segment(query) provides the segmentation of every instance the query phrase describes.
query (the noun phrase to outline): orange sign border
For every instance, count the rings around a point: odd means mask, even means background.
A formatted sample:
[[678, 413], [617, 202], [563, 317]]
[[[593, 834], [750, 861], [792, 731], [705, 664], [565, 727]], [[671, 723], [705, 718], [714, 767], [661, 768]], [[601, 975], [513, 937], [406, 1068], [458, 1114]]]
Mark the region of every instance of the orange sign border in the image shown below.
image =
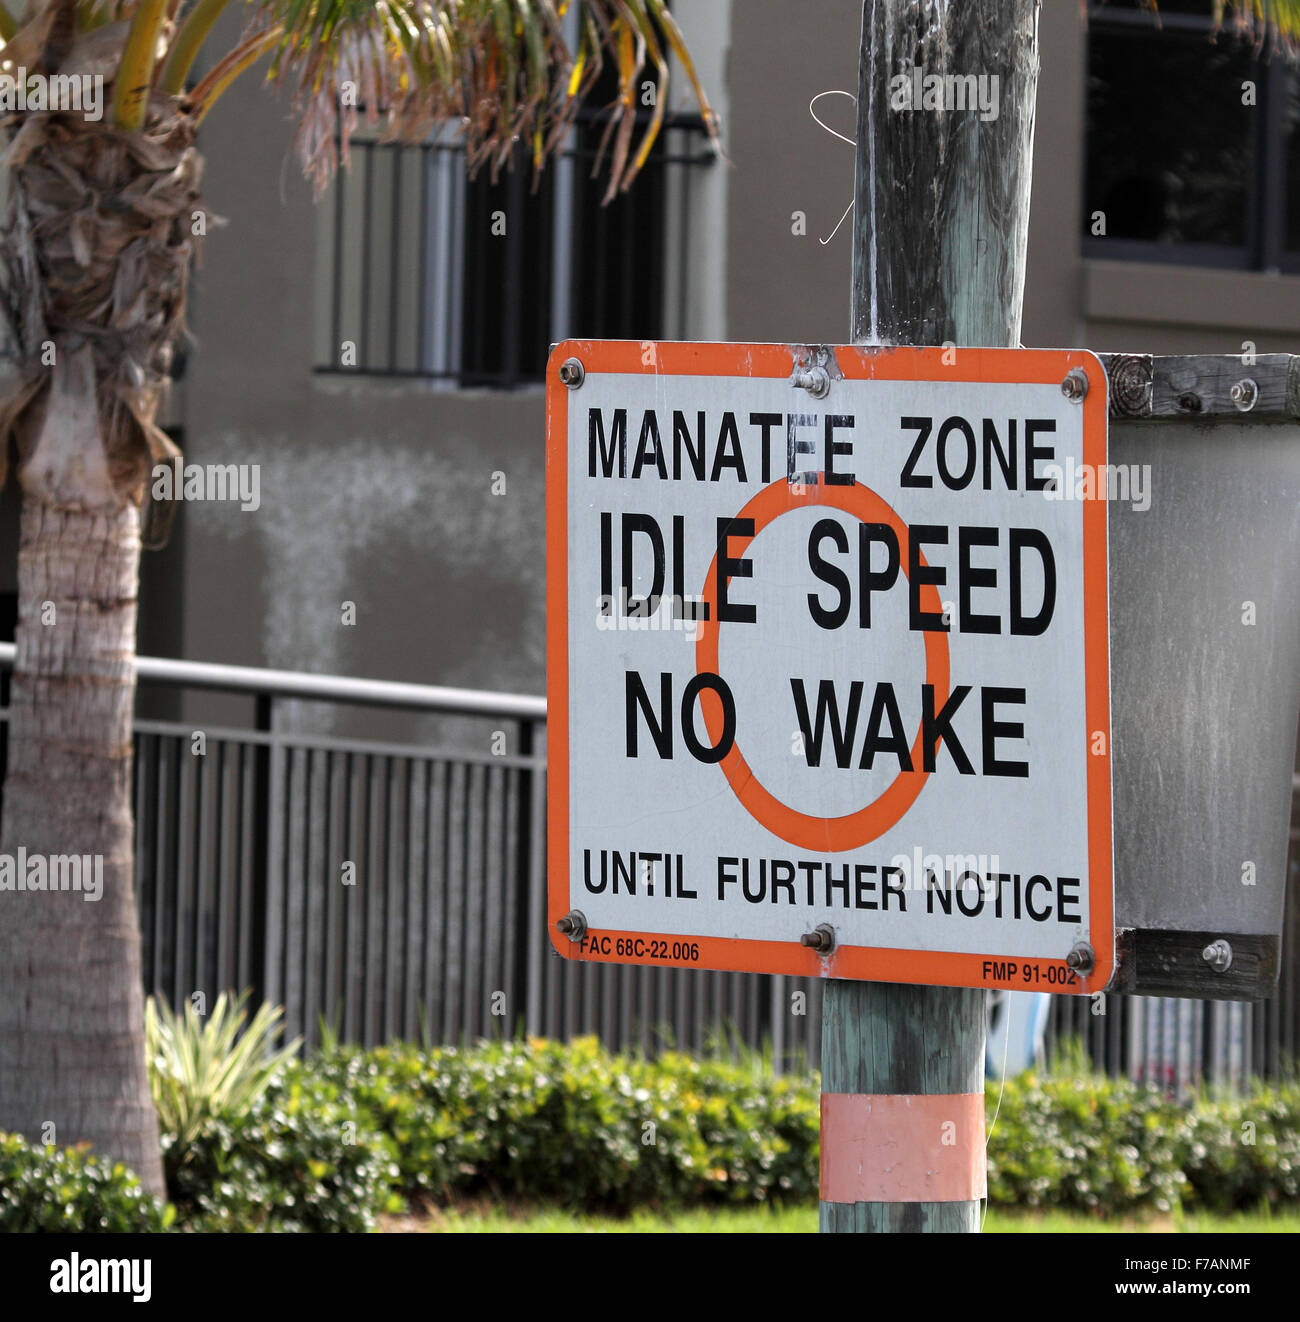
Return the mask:
[[[912, 771], [902, 771], [881, 795], [861, 809], [837, 818], [820, 818], [794, 810], [771, 794], [747, 764], [737, 739], [719, 764], [738, 799], [755, 819], [785, 842], [813, 852], [825, 846], [838, 853], [863, 846], [885, 832], [907, 812], [918, 797], [930, 773], [923, 769], [923, 727], [919, 726], [911, 749]], [[868, 484], [827, 485], [819, 472], [817, 483], [793, 489], [784, 477], [761, 489], [734, 517], [754, 520], [754, 535], [730, 539], [738, 556], [775, 518], [803, 505], [832, 506], [865, 521], [871, 518], [891, 526], [898, 540], [901, 573], [907, 574], [910, 533], [902, 518]], [[934, 685], [937, 707], [948, 699], [950, 668], [947, 632], [925, 633], [926, 683]], [[721, 628], [712, 604], [710, 619], [702, 624], [696, 647], [697, 673], [717, 673]], [[723, 722], [721, 703], [714, 691], [706, 689], [700, 693], [700, 705], [709, 737], [716, 747]], [[937, 586], [926, 583], [918, 593], [929, 613], [943, 614]], [[701, 598], [706, 603], [717, 602], [717, 555], [713, 556]], [[918, 556], [921, 567], [929, 567], [924, 555]]]
[[[796, 365], [795, 347], [771, 344], [567, 340], [552, 348], [546, 372], [546, 565], [548, 697], [547, 927], [553, 946], [564, 957], [586, 962], [770, 973], [923, 984], [1091, 994], [1105, 989], [1115, 969], [1114, 945], [1107, 513], [1105, 497], [1083, 501], [1085, 703], [1087, 731], [1106, 733], [1106, 755], [1088, 753], [1089, 934], [1096, 964], [1085, 977], [1070, 973], [1062, 959], [842, 945], [825, 957], [795, 942], [598, 929], [603, 949], [580, 946], [558, 933], [556, 924], [571, 908], [569, 868], [569, 799], [568, 404], [571, 391], [557, 379], [559, 365], [574, 356], [588, 373], [790, 379]], [[1083, 462], [1098, 466], [1107, 462], [1107, 383], [1099, 358], [1085, 350], [831, 346], [844, 379], [977, 382], [1008, 384], [1058, 384], [1072, 369], [1084, 372], [1090, 385], [1084, 400]], [[697, 947], [697, 961], [625, 953], [628, 941], [647, 949], [654, 942]], [[983, 974], [983, 963], [1015, 963], [1015, 976], [998, 980]]]

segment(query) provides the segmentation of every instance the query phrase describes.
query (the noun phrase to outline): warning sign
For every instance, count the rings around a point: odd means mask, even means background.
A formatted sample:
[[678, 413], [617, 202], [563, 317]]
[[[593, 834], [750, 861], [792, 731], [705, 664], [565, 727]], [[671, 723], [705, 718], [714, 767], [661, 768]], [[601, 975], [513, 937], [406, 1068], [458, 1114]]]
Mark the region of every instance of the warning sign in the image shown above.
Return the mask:
[[559, 952], [583, 960], [1066, 992], [1104, 988], [1113, 967], [1106, 497], [1106, 382], [1099, 360], [1084, 351], [850, 348], [569, 341], [552, 351], [547, 385], [547, 472], [550, 929]]

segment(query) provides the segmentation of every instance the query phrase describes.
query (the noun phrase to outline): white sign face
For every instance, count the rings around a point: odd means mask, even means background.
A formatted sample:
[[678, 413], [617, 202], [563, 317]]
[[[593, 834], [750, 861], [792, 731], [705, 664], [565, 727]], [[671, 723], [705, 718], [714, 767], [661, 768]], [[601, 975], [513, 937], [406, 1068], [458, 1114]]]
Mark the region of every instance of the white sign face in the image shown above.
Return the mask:
[[548, 373], [549, 919], [560, 953], [588, 960], [1066, 992], [1104, 988], [1113, 968], [1106, 518], [1106, 382], [1099, 360], [1084, 351], [871, 349], [571, 341], [554, 350]]

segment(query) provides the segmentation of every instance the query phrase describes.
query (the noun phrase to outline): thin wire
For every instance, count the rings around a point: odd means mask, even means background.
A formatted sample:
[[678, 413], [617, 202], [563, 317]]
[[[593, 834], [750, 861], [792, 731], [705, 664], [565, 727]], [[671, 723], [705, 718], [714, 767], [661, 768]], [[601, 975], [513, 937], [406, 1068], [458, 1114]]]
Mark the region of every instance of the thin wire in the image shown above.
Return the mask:
[[[821, 98], [833, 95], [847, 97], [857, 105], [857, 98], [855, 94], [841, 89], [829, 89], [814, 95], [809, 104], [809, 113], [817, 124], [832, 136], [856, 148], [856, 139], [850, 138], [834, 129], [819, 117], [815, 108]], [[852, 198], [835, 228], [828, 237], [819, 239], [819, 243], [823, 246], [829, 245], [855, 206]]]
[[[1000, 1087], [994, 1114], [986, 1138], [985, 1166], [987, 1171], [987, 1150], [998, 1119], [1006, 1080], [1011, 1016], [1009, 1004], [1004, 1000], [1006, 1026], [1005, 1026]], [[986, 1190], [980, 1228], [982, 1234], [987, 1216], [989, 1199]]]
[[819, 100], [826, 96], [835, 95], [847, 97], [854, 102], [856, 107], [857, 98], [855, 94], [841, 89], [829, 89], [815, 95], [809, 102], [809, 111], [814, 120], [827, 132], [851, 146], [856, 147], [856, 139], [847, 137], [832, 128], [819, 117], [814, 108]]

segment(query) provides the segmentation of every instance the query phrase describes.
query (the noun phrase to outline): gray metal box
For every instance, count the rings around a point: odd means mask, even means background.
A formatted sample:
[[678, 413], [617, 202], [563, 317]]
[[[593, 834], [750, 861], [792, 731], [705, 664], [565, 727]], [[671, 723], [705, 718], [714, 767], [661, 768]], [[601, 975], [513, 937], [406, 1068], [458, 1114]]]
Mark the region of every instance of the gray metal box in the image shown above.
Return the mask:
[[1149, 509], [1116, 499], [1110, 503], [1110, 607], [1117, 966], [1113, 991], [1242, 1000], [1268, 997], [1278, 976], [1293, 770], [1300, 705], [1300, 359], [1289, 355], [1168, 357], [1102, 355], [1109, 376], [1110, 464], [1149, 466]]

